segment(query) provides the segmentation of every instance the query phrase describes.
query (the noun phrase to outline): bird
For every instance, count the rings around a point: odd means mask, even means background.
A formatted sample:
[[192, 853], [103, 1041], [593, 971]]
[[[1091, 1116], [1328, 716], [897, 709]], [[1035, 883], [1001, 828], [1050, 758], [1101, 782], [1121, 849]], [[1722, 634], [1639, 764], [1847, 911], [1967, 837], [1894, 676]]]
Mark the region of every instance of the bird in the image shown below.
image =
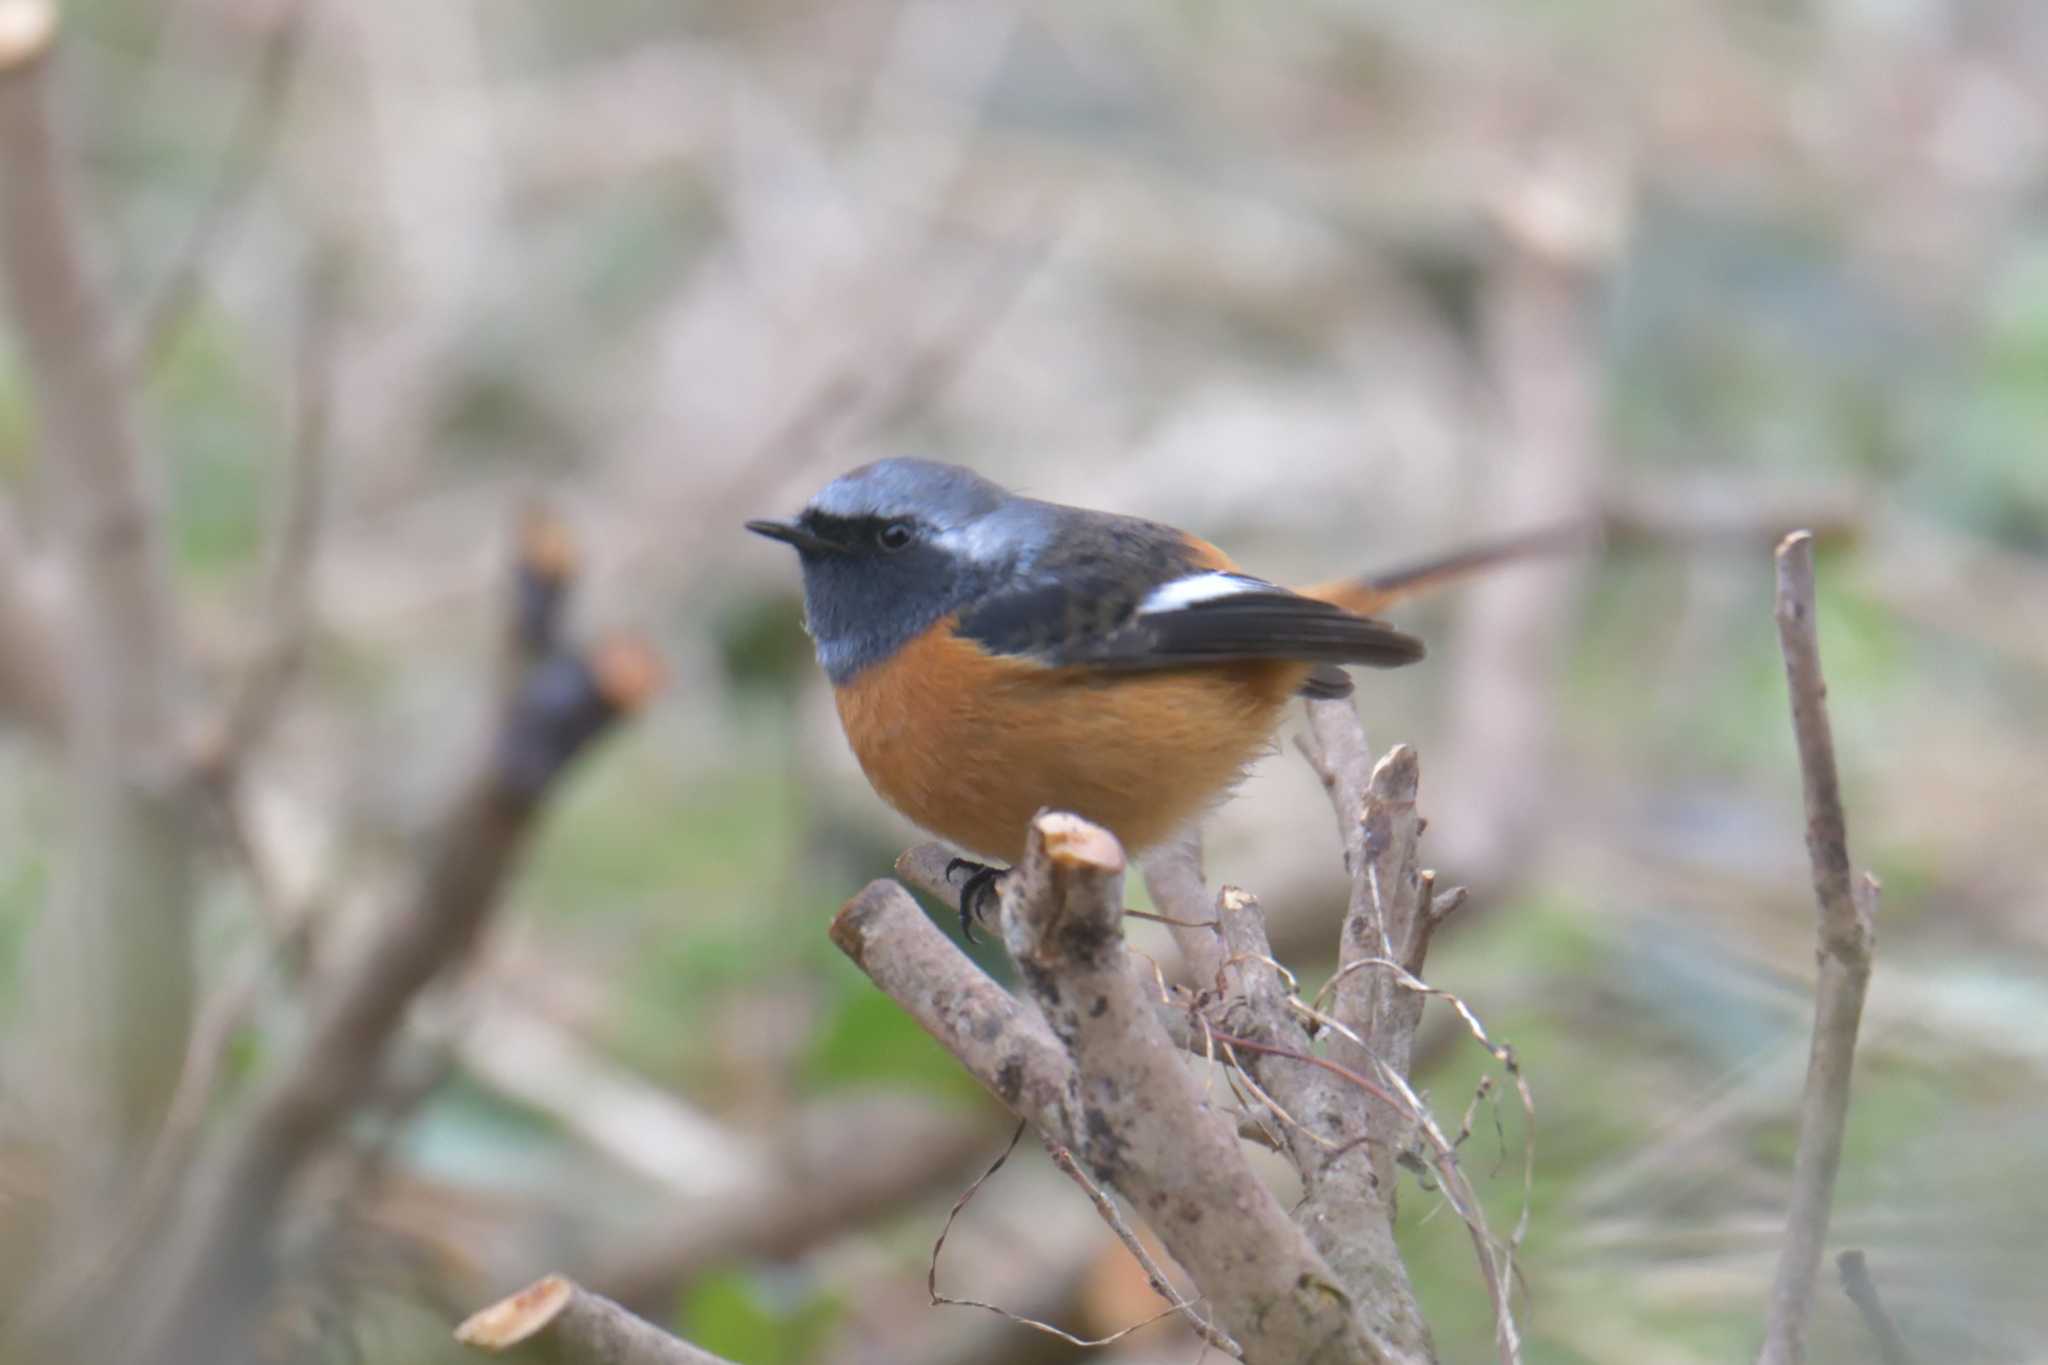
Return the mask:
[[1246, 571], [1212, 543], [1167, 524], [1016, 495], [967, 467], [897, 456], [862, 465], [828, 483], [794, 518], [748, 520], [745, 529], [793, 547], [800, 558], [805, 620], [849, 745], [872, 788], [903, 816], [964, 852], [947, 871], [967, 870], [960, 903], [963, 930], [994, 897], [1003, 868], [1022, 856], [1030, 820], [1046, 807], [1070, 811], [1110, 830], [1134, 855], [1165, 842], [1222, 800], [1271, 741], [1291, 698], [1343, 698], [1353, 690], [1344, 665], [1395, 668], [1423, 660], [1424, 642], [1372, 614], [1417, 590], [1554, 541], [1552, 532], [1497, 543], [1398, 571], [1294, 590]]

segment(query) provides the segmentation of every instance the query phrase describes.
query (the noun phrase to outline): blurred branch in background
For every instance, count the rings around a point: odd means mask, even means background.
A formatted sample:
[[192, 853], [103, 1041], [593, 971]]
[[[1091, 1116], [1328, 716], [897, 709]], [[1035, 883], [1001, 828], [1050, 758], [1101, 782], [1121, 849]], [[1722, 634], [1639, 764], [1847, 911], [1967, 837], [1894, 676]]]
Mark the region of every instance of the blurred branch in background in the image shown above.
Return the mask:
[[234, 788], [244, 762], [269, 734], [303, 666], [316, 626], [314, 588], [316, 557], [328, 487], [333, 386], [332, 285], [316, 269], [316, 277], [304, 290], [297, 323], [292, 380], [294, 404], [290, 440], [274, 497], [264, 576], [261, 627], [254, 651], [231, 690], [214, 732], [201, 744], [194, 765], [201, 779], [222, 786], [221, 798], [231, 809], [240, 796]]
[[1881, 1298], [1871, 1276], [1864, 1253], [1858, 1250], [1846, 1250], [1838, 1254], [1837, 1265], [1843, 1288], [1862, 1315], [1878, 1348], [1881, 1365], [1914, 1365], [1913, 1358]]
[[[101, 1227], [125, 1207], [175, 1083], [188, 1034], [193, 993], [192, 831], [176, 781], [182, 685], [155, 470], [149, 465], [80, 227], [68, 158], [56, 131], [53, 81], [59, 19], [48, 0], [8, 0], [0, 6], [0, 250], [36, 417], [37, 467], [47, 490], [48, 538], [60, 566], [62, 604], [43, 639], [9, 639], [61, 660], [68, 809], [62, 870], [29, 944], [28, 1014], [9, 1067], [24, 1077], [37, 1141], [56, 1175], [58, 1228], [46, 1263], [75, 1272], [90, 1262]], [[3, 591], [17, 627], [24, 622], [17, 581]]]
[[53, 635], [53, 593], [36, 589], [53, 587], [21, 536], [11, 506], [0, 501], [0, 716], [53, 743], [61, 741], [67, 705], [60, 672], [61, 654]]
[[[1627, 245], [1635, 186], [1626, 156], [1560, 134], [1534, 150], [1498, 194], [1492, 208], [1495, 249], [1484, 275], [1478, 330], [1489, 402], [1493, 468], [1474, 518], [1486, 526], [1588, 522], [1599, 508], [1606, 468], [1599, 313], [1614, 261]], [[1452, 647], [1460, 664], [1452, 681], [1453, 744], [1445, 759], [1447, 807], [1460, 813], [1448, 836], [1448, 857], [1473, 883], [1494, 889], [1521, 866], [1544, 830], [1543, 776], [1550, 766], [1551, 726], [1565, 655], [1590, 572], [1584, 559], [1564, 559], [1485, 578], [1467, 594]]]
[[[465, 956], [485, 924], [555, 780], [591, 741], [644, 705], [658, 687], [659, 669], [645, 644], [617, 638], [585, 651], [557, 635], [513, 680], [501, 703], [495, 734], [428, 850], [412, 900], [384, 918], [360, 953], [331, 979], [313, 983], [308, 1035], [200, 1163], [186, 1210], [166, 1242], [156, 1284], [127, 1346], [134, 1358], [186, 1364], [241, 1356], [252, 1320], [268, 1300], [276, 1277], [276, 1226], [290, 1185], [355, 1108], [373, 1095], [388, 1051], [416, 995]], [[522, 577], [552, 568], [521, 561]], [[528, 593], [523, 585], [514, 591], [514, 612]]]
[[888, 1216], [919, 1196], [948, 1188], [986, 1150], [991, 1134], [986, 1122], [899, 1094], [867, 1102], [815, 1101], [784, 1123], [770, 1141], [756, 1143], [752, 1153], [761, 1169], [752, 1177], [679, 1203], [657, 1231], [602, 1250], [584, 1276], [612, 1297], [652, 1313], [717, 1266], [739, 1260], [791, 1261], [855, 1228]]
[[321, 0], [290, 0], [268, 19], [272, 30], [259, 56], [244, 103], [226, 147], [218, 156], [214, 182], [201, 200], [201, 210], [165, 266], [161, 283], [150, 293], [131, 325], [120, 354], [134, 373], [145, 375], [155, 368], [189, 316], [210, 260], [230, 242], [248, 197], [261, 182], [285, 123], [285, 106]]

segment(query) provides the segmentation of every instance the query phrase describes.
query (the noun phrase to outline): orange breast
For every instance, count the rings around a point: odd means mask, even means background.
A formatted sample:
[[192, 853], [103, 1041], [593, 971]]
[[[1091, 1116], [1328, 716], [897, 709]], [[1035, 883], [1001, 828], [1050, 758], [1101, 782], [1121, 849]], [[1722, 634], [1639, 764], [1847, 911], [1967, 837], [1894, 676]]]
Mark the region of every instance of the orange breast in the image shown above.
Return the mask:
[[1021, 854], [1027, 823], [1044, 806], [1070, 810], [1107, 827], [1133, 852], [1160, 843], [1223, 793], [1267, 742], [1284, 707], [1309, 672], [1309, 665], [1288, 661], [1254, 661], [1167, 671], [1122, 674], [1041, 666], [1016, 657], [993, 656], [953, 633], [950, 619], [838, 689], [835, 697], [845, 733], [870, 782], [887, 801], [922, 827], [970, 852], [1013, 862]]

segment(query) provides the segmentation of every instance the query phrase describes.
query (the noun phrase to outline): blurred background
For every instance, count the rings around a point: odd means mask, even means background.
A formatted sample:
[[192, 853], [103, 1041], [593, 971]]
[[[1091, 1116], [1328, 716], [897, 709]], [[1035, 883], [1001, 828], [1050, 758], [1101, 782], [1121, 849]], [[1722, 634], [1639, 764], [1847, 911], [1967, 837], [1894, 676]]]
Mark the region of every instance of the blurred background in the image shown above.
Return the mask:
[[[888, 453], [956, 460], [1024, 491], [1186, 525], [1282, 580], [1393, 566], [1509, 530], [1593, 516], [1606, 545], [1446, 592], [1399, 614], [1432, 648], [1424, 666], [1358, 678], [1368, 735], [1421, 753], [1427, 863], [1473, 892], [1429, 964], [1518, 1054], [1535, 1097], [1535, 1179], [1519, 1306], [1531, 1362], [1725, 1362], [1753, 1351], [1777, 1246], [1810, 1022], [1813, 910], [1771, 599], [1771, 545], [1795, 524], [1821, 531], [1820, 626], [1855, 855], [1886, 887], [1833, 1244], [1858, 1247], [1923, 1360], [2041, 1359], [2048, 924], [2048, 14], [2036, 0], [1613, 0], [1019, 5], [1001, 0], [442, 1], [97, 0], [69, 5], [46, 87], [176, 596], [159, 688], [168, 753], [262, 688], [229, 786], [188, 801], [179, 932], [148, 965], [194, 1145], [226, 1127], [304, 1031], [309, 986], [397, 904], [490, 731], [518, 547], [570, 568], [575, 639], [648, 639], [667, 685], [557, 784], [473, 954], [418, 1002], [368, 1102], [293, 1204], [306, 1254], [270, 1328], [279, 1358], [455, 1362], [454, 1319], [556, 1269], [743, 1363], [1065, 1361], [1075, 1350], [975, 1309], [926, 1307], [925, 1267], [948, 1207], [1008, 1136], [998, 1109], [826, 940], [831, 913], [916, 837], [859, 780], [802, 633], [795, 561], [738, 522], [793, 511], [833, 474]], [[1090, 1208], [1038, 1152], [1024, 1151], [980, 1192], [949, 1238], [940, 1287], [1101, 1335], [1154, 1311]], [[1315, 776], [1284, 741], [1210, 823], [1210, 875], [1261, 894], [1286, 958], [1312, 982], [1329, 971], [1346, 887], [1337, 834]], [[0, 1019], [32, 1050], [73, 827], [62, 758], [19, 682], [0, 745]], [[40, 457], [29, 337], [13, 318], [0, 334], [0, 598], [61, 602], [63, 482]], [[1403, 1194], [1404, 1240], [1446, 1362], [1484, 1358], [1491, 1330], [1463, 1228], [1422, 1185]], [[64, 1182], [26, 1138], [0, 1169], [0, 1254], [12, 1286], [47, 1258]], [[1517, 1217], [1526, 1122], [1511, 1092], [1480, 1097], [1465, 1152], [1502, 1229]], [[1493, 1063], [1432, 1007], [1418, 1081], [1453, 1124]], [[1814, 1329], [1817, 1359], [1867, 1359], [1869, 1339], [1830, 1282]], [[1197, 1349], [1162, 1327], [1091, 1355], [1101, 1361], [1194, 1360]], [[15, 1059], [4, 1116], [32, 1119], [35, 1066]]]

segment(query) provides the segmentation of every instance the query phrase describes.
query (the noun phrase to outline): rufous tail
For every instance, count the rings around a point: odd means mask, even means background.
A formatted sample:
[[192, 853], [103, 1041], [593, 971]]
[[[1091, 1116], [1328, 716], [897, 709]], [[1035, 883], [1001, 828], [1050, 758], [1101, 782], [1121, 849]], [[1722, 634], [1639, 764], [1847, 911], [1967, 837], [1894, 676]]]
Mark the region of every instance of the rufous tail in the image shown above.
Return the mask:
[[1375, 615], [1400, 602], [1507, 563], [1596, 547], [1600, 539], [1598, 524], [1590, 521], [1575, 521], [1520, 532], [1391, 569], [1303, 588], [1303, 595], [1332, 603], [1360, 615]]

